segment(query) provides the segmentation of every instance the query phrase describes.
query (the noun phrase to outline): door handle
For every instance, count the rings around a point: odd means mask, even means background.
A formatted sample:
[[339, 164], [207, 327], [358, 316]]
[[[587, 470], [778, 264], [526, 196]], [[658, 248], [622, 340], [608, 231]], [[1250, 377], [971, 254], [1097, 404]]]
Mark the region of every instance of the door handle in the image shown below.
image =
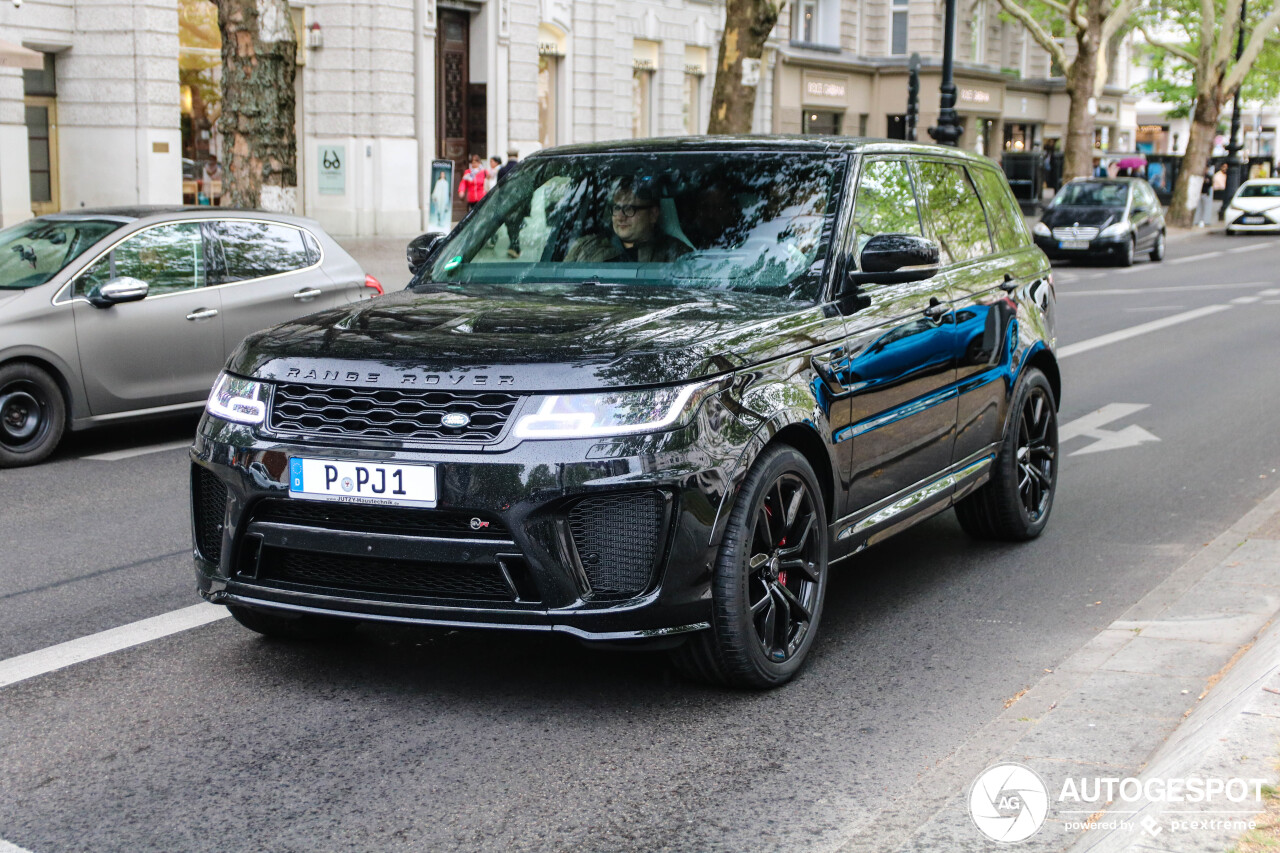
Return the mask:
[[938, 320], [948, 313], [950, 309], [948, 305], [935, 300], [931, 300], [931, 304], [923, 310], [923, 315], [932, 320]]
[[316, 297], [322, 294], [322, 290], [317, 288], [309, 288], [298, 291], [292, 295], [292, 298], [296, 300], [304, 300]]
[[1014, 277], [1011, 273], [1006, 272], [1004, 275], [1003, 282], [999, 285], [1002, 290], [1010, 293], [1017, 289], [1018, 285]]
[[188, 321], [197, 321], [216, 317], [219, 313], [217, 309], [199, 309], [185, 316]]

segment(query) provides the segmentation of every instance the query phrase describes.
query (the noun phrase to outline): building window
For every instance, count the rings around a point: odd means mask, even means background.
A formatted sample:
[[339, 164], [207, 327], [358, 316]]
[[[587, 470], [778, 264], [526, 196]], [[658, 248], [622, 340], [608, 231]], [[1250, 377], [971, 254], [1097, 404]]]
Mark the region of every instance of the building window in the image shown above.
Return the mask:
[[986, 34], [986, 8], [984, 0], [976, 0], [973, 7], [970, 30], [971, 48], [971, 61], [975, 63], [983, 63], [985, 56]]
[[632, 131], [635, 138], [647, 137], [651, 135], [651, 124], [650, 119], [653, 70], [638, 67], [633, 69], [633, 81], [632, 92], [633, 122]]
[[803, 112], [802, 132], [806, 134], [825, 135], [839, 135], [841, 131], [842, 113], [837, 111], [827, 111], [807, 109]]
[[817, 42], [818, 26], [818, 2], [814, 0], [803, 0], [795, 5], [795, 22], [794, 26], [795, 40], [807, 43], [813, 43]]
[[701, 133], [701, 119], [702, 115], [701, 96], [708, 63], [708, 49], [703, 47], [685, 46], [684, 88], [682, 108], [683, 131], [690, 136]]
[[540, 54], [537, 81], [538, 115], [539, 140], [542, 147], [550, 147], [557, 144], [556, 124], [556, 96], [558, 77], [559, 58], [553, 55]]
[[867, 136], [869, 115], [865, 113], [859, 115], [858, 124], [858, 136], [863, 137]]
[[658, 67], [659, 43], [647, 40], [635, 39], [633, 48], [632, 125], [633, 137], [638, 138], [653, 136], [652, 118], [653, 106], [652, 92], [654, 75]]
[[891, 55], [907, 55], [908, 0], [892, 0], [891, 35]]

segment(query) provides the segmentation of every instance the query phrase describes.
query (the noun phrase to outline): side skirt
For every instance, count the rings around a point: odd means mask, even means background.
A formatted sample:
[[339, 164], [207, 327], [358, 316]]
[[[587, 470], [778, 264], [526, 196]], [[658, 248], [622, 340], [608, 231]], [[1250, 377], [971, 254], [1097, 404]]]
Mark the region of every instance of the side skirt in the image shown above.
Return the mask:
[[950, 507], [956, 499], [983, 485], [989, 478], [998, 445], [992, 444], [931, 478], [917, 483], [885, 499], [847, 515], [830, 525], [829, 533], [833, 554], [831, 562], [843, 559], [920, 521]]

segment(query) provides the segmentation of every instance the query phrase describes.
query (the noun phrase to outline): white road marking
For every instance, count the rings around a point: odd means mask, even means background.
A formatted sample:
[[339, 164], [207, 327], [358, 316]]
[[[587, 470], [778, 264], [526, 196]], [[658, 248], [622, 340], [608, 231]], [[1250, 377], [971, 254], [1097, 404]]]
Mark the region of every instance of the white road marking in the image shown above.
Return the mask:
[[[1128, 295], [1158, 293], [1188, 292], [1202, 290], [1213, 290], [1257, 287], [1270, 282], [1244, 282], [1242, 283], [1190, 285], [1132, 288], [1119, 288], [1073, 291], [1065, 291], [1058, 294], [1058, 299], [1069, 296], [1096, 295]], [[1279, 291], [1273, 295], [1280, 295]]]
[[1226, 251], [1230, 253], [1239, 253], [1257, 250], [1257, 249], [1270, 248], [1274, 246], [1274, 242], [1265, 242], [1267, 243], [1262, 243], [1234, 248]]
[[30, 852], [0, 838], [0, 853], [30, 853]]
[[225, 618], [230, 615], [226, 608], [206, 603], [201, 603], [15, 657], [0, 662], [0, 688], [31, 678]]
[[183, 448], [188, 448], [193, 444], [190, 439], [168, 442], [160, 444], [83, 456], [83, 459], [112, 462], [149, 454]]
[[1119, 430], [1105, 430], [1102, 426], [1148, 408], [1149, 404], [1112, 403], [1059, 427], [1059, 442], [1063, 443], [1078, 437], [1089, 437], [1095, 439], [1093, 443], [1069, 455], [1074, 456], [1130, 447], [1150, 442], [1159, 442], [1159, 438], [1138, 425], [1131, 425]]
[[1125, 309], [1126, 312], [1141, 312], [1164, 311], [1173, 311], [1186, 307], [1182, 305], [1167, 305], [1165, 306], [1148, 306], [1128, 308]]
[[1243, 296], [1229, 300], [1234, 304], [1249, 304], [1257, 302], [1261, 300], [1261, 297], [1257, 296]]
[[1186, 256], [1178, 258], [1166, 260], [1164, 264], [1177, 264], [1184, 263], [1216, 257], [1222, 255], [1224, 251], [1214, 251], [1196, 255]]
[[1057, 354], [1060, 359], [1176, 325], [1226, 310], [1230, 310], [1231, 306], [1223, 304], [1205, 307], [1159, 319], [1061, 347]]
[[1259, 296], [1280, 296], [1280, 289], [1271, 288], [1259, 291]]

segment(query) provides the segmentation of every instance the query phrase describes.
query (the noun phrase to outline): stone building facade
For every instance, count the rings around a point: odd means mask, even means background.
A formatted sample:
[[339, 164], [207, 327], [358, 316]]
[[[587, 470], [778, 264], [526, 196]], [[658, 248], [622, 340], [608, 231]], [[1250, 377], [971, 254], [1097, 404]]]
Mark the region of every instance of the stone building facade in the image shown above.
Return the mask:
[[[724, 10], [721, 0], [299, 0], [290, 4], [299, 45], [296, 91], [300, 210], [337, 235], [410, 234], [424, 230], [440, 160], [453, 162], [452, 191], [469, 155], [525, 155], [546, 145], [705, 132]], [[203, 171], [220, 152], [216, 128], [220, 58], [211, 0], [28, 0], [19, 7], [0, 1], [0, 37], [43, 53], [44, 71], [0, 68], [0, 225], [41, 212], [120, 204], [218, 202], [219, 183]], [[920, 137], [936, 121], [943, 13], [938, 0], [791, 0], [771, 38], [761, 67], [753, 131], [901, 136], [910, 53], [922, 55]], [[965, 130], [961, 145], [996, 156], [1003, 150], [1031, 150], [1064, 131], [1067, 104], [1060, 79], [1052, 79], [1049, 59], [1018, 26], [1000, 21], [994, 0], [978, 0], [959, 22], [956, 75]], [[1097, 105], [1105, 149], [1132, 146], [1132, 116], [1119, 86]]]

